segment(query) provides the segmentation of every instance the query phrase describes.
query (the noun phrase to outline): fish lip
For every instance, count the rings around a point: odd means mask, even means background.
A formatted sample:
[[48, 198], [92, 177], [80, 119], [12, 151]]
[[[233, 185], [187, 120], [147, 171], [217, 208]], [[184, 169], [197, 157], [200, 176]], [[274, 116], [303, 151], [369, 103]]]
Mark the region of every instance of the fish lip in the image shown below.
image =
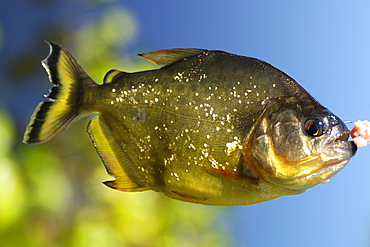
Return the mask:
[[332, 143], [326, 146], [323, 153], [322, 152], [321, 159], [322, 159], [324, 163], [322, 169], [324, 169], [330, 167], [336, 166], [341, 163], [346, 161], [347, 163], [356, 153], [358, 148], [357, 147], [353, 141], [343, 141], [343, 135], [342, 135]]
[[353, 155], [351, 157], [355, 155], [358, 149], [357, 145], [353, 142], [355, 141], [349, 141], [350, 144], [351, 142], [352, 147], [352, 151]]
[[[332, 151], [333, 154], [335, 153], [333, 151], [341, 151], [341, 154], [344, 154], [345, 152], [348, 153], [344, 156], [342, 157], [350, 158], [353, 156], [354, 156], [358, 149], [354, 141], [342, 141], [337, 139], [326, 147], [324, 153]], [[338, 154], [340, 153], [338, 152], [337, 152]]]

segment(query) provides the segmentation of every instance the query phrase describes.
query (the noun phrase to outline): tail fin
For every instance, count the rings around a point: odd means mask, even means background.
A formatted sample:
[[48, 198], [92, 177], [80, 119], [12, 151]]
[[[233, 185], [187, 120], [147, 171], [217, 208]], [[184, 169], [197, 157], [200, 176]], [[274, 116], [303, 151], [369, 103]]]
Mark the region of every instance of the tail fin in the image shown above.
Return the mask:
[[53, 138], [65, 129], [72, 123], [77, 120], [81, 112], [81, 105], [80, 98], [83, 86], [87, 84], [95, 84], [91, 78], [86, 74], [70, 53], [65, 50], [59, 45], [55, 43], [47, 42], [50, 46], [50, 53], [46, 59], [41, 62], [43, 66], [49, 75], [49, 79], [54, 85], [49, 94], [45, 97], [49, 98], [49, 101], [42, 102], [38, 105], [33, 114], [24, 136], [23, 142], [29, 144], [42, 143], [50, 140]]

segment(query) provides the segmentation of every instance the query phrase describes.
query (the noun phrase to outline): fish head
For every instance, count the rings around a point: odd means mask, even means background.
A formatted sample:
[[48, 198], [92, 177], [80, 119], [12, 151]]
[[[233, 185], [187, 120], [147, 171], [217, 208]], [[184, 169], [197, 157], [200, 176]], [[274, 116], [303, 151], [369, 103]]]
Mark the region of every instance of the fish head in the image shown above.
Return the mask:
[[325, 183], [345, 166], [356, 152], [357, 148], [353, 142], [348, 140], [350, 133], [345, 124], [335, 115], [315, 101], [308, 104], [301, 100], [287, 100], [283, 102], [276, 102], [272, 104], [263, 111], [246, 138], [246, 144], [243, 148], [242, 157], [247, 165], [250, 172], [254, 172], [258, 177], [268, 182], [289, 190], [299, 191], [303, 191], [320, 183]]

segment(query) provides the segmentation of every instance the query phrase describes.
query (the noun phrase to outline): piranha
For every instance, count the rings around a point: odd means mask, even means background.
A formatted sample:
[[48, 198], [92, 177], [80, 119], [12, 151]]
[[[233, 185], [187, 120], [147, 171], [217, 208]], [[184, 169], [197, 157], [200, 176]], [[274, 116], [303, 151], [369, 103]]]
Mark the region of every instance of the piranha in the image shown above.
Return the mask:
[[139, 55], [159, 66], [159, 69], [131, 73], [115, 70], [107, 72], [103, 84], [96, 84], [69, 53], [58, 44], [49, 42], [50, 54], [42, 63], [54, 85], [47, 96], [48, 100], [39, 104], [31, 118], [23, 140], [27, 144], [43, 143], [49, 141], [80, 118], [88, 115], [92, 118], [87, 129], [92, 141], [108, 172], [115, 180], [103, 182], [109, 187], [123, 192], [135, 192], [149, 190], [160, 192], [173, 199], [206, 205], [231, 206], [255, 204], [286, 195], [299, 194], [316, 185], [326, 182], [344, 167], [356, 152], [357, 148], [353, 141], [348, 141], [350, 132], [339, 118], [316, 101], [307, 91], [288, 75], [267, 63], [254, 58], [240, 56], [221, 51], [212, 51], [201, 49], [167, 49]]

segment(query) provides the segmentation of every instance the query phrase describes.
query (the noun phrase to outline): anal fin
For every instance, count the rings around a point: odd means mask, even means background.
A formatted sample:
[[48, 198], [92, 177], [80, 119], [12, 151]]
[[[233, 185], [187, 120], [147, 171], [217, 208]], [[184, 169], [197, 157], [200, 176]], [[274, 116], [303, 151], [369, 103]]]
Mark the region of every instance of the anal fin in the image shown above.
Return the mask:
[[104, 182], [104, 184], [111, 188], [121, 191], [128, 192], [134, 192], [147, 190], [150, 189], [146, 187], [144, 182], [140, 178], [139, 174], [133, 170], [132, 165], [129, 158], [125, 153], [117, 142], [114, 136], [112, 135], [111, 130], [102, 117], [100, 115], [93, 118], [89, 124], [88, 131], [95, 147], [102, 160], [103, 161], [107, 171], [111, 176], [115, 177], [115, 180], [109, 181]]

